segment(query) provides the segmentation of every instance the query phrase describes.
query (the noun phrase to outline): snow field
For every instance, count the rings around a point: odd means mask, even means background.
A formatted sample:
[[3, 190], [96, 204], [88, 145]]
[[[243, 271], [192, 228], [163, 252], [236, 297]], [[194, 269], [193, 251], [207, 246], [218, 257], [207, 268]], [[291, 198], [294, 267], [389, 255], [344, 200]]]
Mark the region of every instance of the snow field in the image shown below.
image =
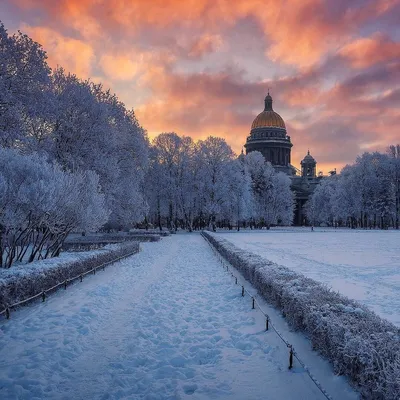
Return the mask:
[[365, 305], [382, 317], [400, 327], [400, 255], [399, 251], [400, 237], [400, 231], [340, 230], [342, 229], [316, 228], [311, 232], [309, 228], [288, 228], [265, 231], [219, 232], [218, 236], [226, 239], [238, 247], [263, 257], [271, 261], [325, 284], [340, 293]]
[[[0, 398], [5, 399], [187, 399], [323, 399], [322, 395], [303, 370], [296, 365], [292, 371], [288, 371], [288, 348], [271, 332], [265, 332], [265, 318], [256, 310], [252, 310], [250, 300], [241, 298], [240, 286], [235, 285], [228, 273], [224, 272], [206, 242], [197, 234], [187, 235], [174, 235], [156, 243], [143, 244], [142, 252], [113, 266], [83, 282], [50, 297], [46, 303], [32, 305], [14, 313], [13, 319], [0, 325]], [[327, 373], [323, 384], [334, 384], [336, 399], [353, 399], [357, 398], [342, 379]], [[317, 367], [321, 361], [314, 355]]]

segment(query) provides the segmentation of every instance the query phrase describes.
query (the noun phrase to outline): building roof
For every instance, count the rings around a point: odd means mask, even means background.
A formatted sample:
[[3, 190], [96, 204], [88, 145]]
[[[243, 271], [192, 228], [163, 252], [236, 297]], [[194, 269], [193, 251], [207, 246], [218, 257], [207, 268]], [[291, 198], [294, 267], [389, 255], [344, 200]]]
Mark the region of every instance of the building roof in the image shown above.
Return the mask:
[[281, 116], [277, 113], [273, 111], [264, 111], [258, 115], [254, 120], [252, 124], [251, 129], [269, 127], [276, 127], [286, 129], [285, 124]]
[[270, 127], [274, 127], [279, 128], [286, 129], [284, 121], [280, 115], [273, 110], [272, 105], [273, 100], [268, 91], [267, 97], [266, 95], [265, 100], [265, 107], [264, 111], [259, 114], [254, 120], [252, 124], [251, 129]]
[[316, 163], [316, 161], [310, 154], [309, 149], [307, 153], [307, 154], [301, 162], [301, 164], [305, 164]]

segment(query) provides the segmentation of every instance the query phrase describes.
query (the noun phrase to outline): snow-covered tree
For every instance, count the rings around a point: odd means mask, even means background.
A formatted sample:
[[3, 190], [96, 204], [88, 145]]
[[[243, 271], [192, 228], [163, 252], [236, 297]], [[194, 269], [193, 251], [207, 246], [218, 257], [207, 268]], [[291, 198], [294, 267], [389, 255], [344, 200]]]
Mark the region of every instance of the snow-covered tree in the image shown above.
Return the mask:
[[176, 174], [176, 185], [177, 191], [176, 195], [177, 205], [177, 212], [180, 218], [183, 219], [185, 227], [191, 232], [193, 229], [193, 225], [198, 209], [198, 199], [199, 195], [198, 188], [198, 176], [200, 171], [196, 162], [195, 153], [196, 147], [194, 141], [189, 137], [182, 137], [181, 141], [179, 158], [178, 159]]
[[208, 226], [209, 225], [215, 230], [217, 217], [221, 215], [224, 205], [228, 202], [229, 193], [228, 176], [226, 172], [226, 165], [233, 159], [234, 155], [233, 151], [224, 139], [210, 136], [205, 140], [200, 140], [197, 145], [197, 161], [201, 166], [199, 177], [203, 203], [202, 208]]
[[20, 261], [27, 255], [29, 261], [58, 255], [66, 236], [73, 230], [97, 230], [107, 221], [109, 214], [106, 208], [103, 194], [99, 193], [99, 183], [98, 176], [93, 172], [65, 172], [56, 164], [50, 163], [42, 156], [36, 154], [28, 155], [23, 155], [16, 149], [0, 149], [0, 185], [1, 189], [0, 198], [0, 266], [10, 267], [14, 261]]
[[322, 224], [333, 225], [335, 218], [333, 211], [333, 207], [332, 200], [337, 190], [337, 185], [338, 175], [334, 175], [323, 179], [320, 183], [315, 189], [311, 197], [308, 201], [305, 208], [307, 217], [312, 225], [317, 225]]
[[53, 75], [55, 101], [57, 105], [53, 121], [51, 156], [67, 171], [94, 171], [99, 176], [101, 189], [105, 196], [107, 207], [112, 211], [108, 225], [111, 229], [130, 225], [143, 219], [147, 210], [147, 206], [143, 191], [143, 181], [147, 163], [148, 144], [145, 132], [140, 126], [133, 112], [126, 110], [125, 106], [109, 91], [104, 91], [101, 85], [94, 84], [89, 81], [81, 81], [75, 75], [67, 74], [61, 69], [57, 69]]
[[270, 222], [274, 224], [285, 225], [291, 225], [293, 221], [294, 211], [294, 194], [291, 189], [291, 181], [290, 177], [286, 174], [281, 172], [277, 172], [273, 177], [273, 192], [271, 197], [270, 206], [274, 211], [274, 219]]
[[315, 190], [307, 205], [307, 217], [319, 223], [346, 225], [353, 228], [358, 227], [378, 227], [384, 228], [390, 225], [395, 226], [396, 216], [396, 198], [397, 194], [396, 177], [396, 171], [394, 167], [393, 158], [386, 154], [376, 152], [372, 153], [365, 153], [356, 159], [355, 164], [346, 166], [340, 175], [325, 178]]
[[395, 206], [394, 225], [396, 229], [399, 229], [400, 219], [400, 144], [395, 145], [390, 145], [387, 152], [389, 156], [392, 167], [391, 170], [391, 178], [394, 186], [395, 194]]
[[40, 134], [36, 129], [39, 125], [43, 125], [43, 120], [48, 114], [48, 109], [52, 107], [49, 94], [50, 80], [50, 69], [46, 62], [46, 55], [41, 46], [26, 35], [20, 32], [10, 36], [2, 23], [0, 21], [0, 147], [12, 147], [28, 144], [31, 135]]
[[163, 207], [159, 209], [163, 216], [167, 218], [167, 222], [169, 229], [174, 230], [176, 227], [177, 212], [178, 178], [178, 171], [180, 167], [182, 139], [176, 133], [163, 133], [154, 138], [153, 145], [155, 150], [154, 154], [159, 167], [159, 172], [162, 175]]
[[240, 228], [240, 224], [251, 216], [252, 204], [251, 178], [244, 162], [239, 158], [228, 163], [226, 167], [226, 172], [228, 179], [228, 194], [227, 201], [225, 205], [224, 215], [229, 220], [231, 225], [236, 225], [239, 232]]
[[265, 226], [269, 229], [271, 225], [282, 224], [291, 224], [293, 219], [294, 205], [294, 199], [293, 194], [290, 188], [291, 184], [290, 178], [286, 175], [282, 173], [276, 173], [270, 163], [266, 162], [264, 158], [260, 152], [255, 151], [248, 154], [245, 158], [245, 162], [251, 177], [253, 197], [253, 218], [256, 223]]

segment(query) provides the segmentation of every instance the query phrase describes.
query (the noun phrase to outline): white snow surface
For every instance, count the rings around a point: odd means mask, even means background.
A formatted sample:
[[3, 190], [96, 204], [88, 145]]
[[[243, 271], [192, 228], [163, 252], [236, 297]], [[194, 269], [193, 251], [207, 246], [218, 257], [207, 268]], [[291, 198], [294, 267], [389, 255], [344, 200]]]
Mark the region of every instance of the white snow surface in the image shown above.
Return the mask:
[[[288, 349], [273, 331], [265, 332], [265, 320], [259, 310], [252, 310], [250, 297], [241, 297], [241, 285], [236, 285], [230, 273], [223, 269], [208, 245], [198, 233], [173, 235], [155, 243], [142, 244], [143, 251], [73, 285], [50, 296], [45, 303], [36, 303], [14, 312], [9, 321], [0, 321], [0, 399], [254, 399], [325, 399], [304, 371], [296, 362], [292, 370], [288, 371]], [[290, 331], [279, 314], [262, 303], [278, 328], [293, 344], [312, 372], [334, 399], [354, 400], [359, 397], [349, 386], [344, 378], [335, 376], [327, 362], [310, 350], [310, 343], [301, 335]]]
[[21, 277], [38, 273], [64, 265], [95, 256], [102, 253], [117, 249], [120, 245], [120, 243], [115, 244], [109, 244], [99, 249], [82, 252], [61, 252], [59, 257], [55, 257], [42, 260], [37, 260], [30, 263], [17, 263], [10, 268], [0, 268], [0, 281], [15, 277]]
[[271, 261], [289, 268], [324, 284], [336, 291], [365, 305], [382, 317], [400, 327], [400, 231], [360, 230], [320, 228], [293, 228], [263, 230], [232, 232], [219, 232], [219, 235], [238, 247], [259, 255]]

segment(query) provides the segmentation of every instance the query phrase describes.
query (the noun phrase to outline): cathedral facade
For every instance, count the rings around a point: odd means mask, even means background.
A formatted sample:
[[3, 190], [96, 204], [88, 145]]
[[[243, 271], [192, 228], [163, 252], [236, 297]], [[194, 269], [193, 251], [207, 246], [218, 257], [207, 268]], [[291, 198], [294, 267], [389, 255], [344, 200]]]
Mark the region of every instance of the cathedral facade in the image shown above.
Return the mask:
[[290, 137], [287, 133], [285, 123], [281, 116], [273, 110], [272, 104], [273, 102], [272, 98], [268, 92], [264, 102], [264, 109], [254, 120], [252, 124], [250, 133], [244, 146], [247, 154], [253, 151], [258, 151], [262, 153], [266, 161], [271, 163], [276, 171], [283, 172], [289, 175], [292, 181], [292, 189], [295, 194], [296, 207], [294, 221], [294, 225], [303, 225], [307, 223], [304, 211], [304, 205], [322, 178], [321, 176], [317, 176], [316, 169], [316, 160], [311, 156], [309, 151], [301, 162], [301, 170], [294, 167], [291, 163], [291, 149], [293, 145]]

